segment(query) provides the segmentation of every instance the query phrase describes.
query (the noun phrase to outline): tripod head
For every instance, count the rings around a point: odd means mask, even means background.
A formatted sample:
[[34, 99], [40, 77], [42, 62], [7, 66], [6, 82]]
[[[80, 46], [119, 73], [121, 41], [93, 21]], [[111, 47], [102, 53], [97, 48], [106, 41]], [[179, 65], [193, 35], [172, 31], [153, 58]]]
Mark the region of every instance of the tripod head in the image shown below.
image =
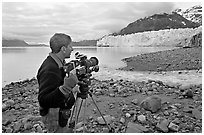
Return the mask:
[[78, 83], [79, 87], [79, 91], [81, 92], [77, 93], [77, 97], [79, 97], [83, 99], [84, 99], [88, 98], [89, 90], [89, 86], [91, 83], [90, 79], [84, 78], [83, 81], [79, 81]]

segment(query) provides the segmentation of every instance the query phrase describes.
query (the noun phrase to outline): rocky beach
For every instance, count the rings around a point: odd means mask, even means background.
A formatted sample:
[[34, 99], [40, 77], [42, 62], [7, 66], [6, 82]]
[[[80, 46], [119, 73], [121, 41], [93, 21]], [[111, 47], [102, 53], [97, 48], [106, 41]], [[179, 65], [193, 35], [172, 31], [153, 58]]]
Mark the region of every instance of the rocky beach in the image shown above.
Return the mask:
[[[202, 49], [200, 48], [181, 48], [176, 50], [170, 50], [166, 52], [158, 52], [154, 54], [145, 54], [125, 59], [128, 66], [120, 69], [121, 70], [107, 71], [105, 75], [94, 73], [90, 89], [93, 93], [93, 97], [109, 125], [113, 128], [115, 133], [187, 133], [202, 133], [202, 70], [201, 59]], [[31, 79], [9, 84], [2, 88], [2, 133], [46, 133], [47, 131], [45, 126], [41, 121], [41, 117], [39, 114], [39, 107], [37, 98], [38, 90], [38, 84], [36, 78]], [[87, 110], [85, 118], [86, 122], [85, 124], [86, 132], [91, 133], [107, 133], [108, 129], [90, 98], [87, 98]], [[82, 132], [83, 130], [82, 115], [80, 115], [79, 122], [77, 125], [77, 132]], [[144, 69], [144, 67], [138, 67], [137, 60], [144, 61], [139, 65], [148, 67], [147, 71], [137, 72], [137, 68]], [[166, 68], [165, 62], [170, 64]], [[145, 65], [145, 63], [152, 63], [152, 65]], [[156, 59], [162, 56], [162, 59]]]

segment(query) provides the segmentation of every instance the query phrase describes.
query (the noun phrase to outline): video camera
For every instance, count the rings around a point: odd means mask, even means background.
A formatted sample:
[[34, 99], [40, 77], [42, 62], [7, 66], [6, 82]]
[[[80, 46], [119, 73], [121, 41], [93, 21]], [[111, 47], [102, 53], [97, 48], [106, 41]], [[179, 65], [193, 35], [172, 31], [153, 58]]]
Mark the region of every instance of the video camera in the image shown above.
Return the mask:
[[90, 77], [93, 75], [91, 74], [93, 71], [98, 72], [99, 70], [99, 65], [98, 67], [99, 62], [97, 58], [95, 57], [91, 57], [89, 60], [86, 55], [81, 54], [78, 52], [76, 52], [75, 55], [76, 60], [72, 60], [66, 64], [65, 65], [64, 70], [65, 68], [65, 72], [69, 74], [73, 69], [76, 69], [76, 75], [79, 81], [78, 83], [79, 87], [80, 93], [78, 93], [78, 96], [82, 98], [86, 98], [88, 93], [89, 87], [87, 87], [91, 84]]
[[68, 73], [75, 68], [76, 68], [76, 74], [78, 78], [79, 81], [85, 78], [89, 78], [91, 76], [91, 72], [96, 71], [94, 72], [98, 72], [99, 70], [99, 68], [98, 63], [99, 65], [99, 60], [95, 57], [91, 57], [89, 60], [86, 55], [81, 54], [78, 52], [76, 52], [75, 55], [76, 60], [72, 60], [66, 64], [65, 65], [65, 72]]

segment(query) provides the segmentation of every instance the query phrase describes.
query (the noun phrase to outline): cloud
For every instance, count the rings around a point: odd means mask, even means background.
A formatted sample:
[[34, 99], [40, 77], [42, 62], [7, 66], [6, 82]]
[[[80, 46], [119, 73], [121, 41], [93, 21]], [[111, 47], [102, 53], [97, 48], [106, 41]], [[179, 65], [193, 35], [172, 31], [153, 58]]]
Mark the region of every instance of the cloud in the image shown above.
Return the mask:
[[40, 2], [27, 2], [29, 3], [21, 2], [2, 2], [2, 35], [6, 37], [14, 37], [22, 39], [28, 42], [48, 42], [50, 36], [57, 32], [63, 32], [71, 35], [74, 41], [84, 40], [89, 39], [96, 39], [113, 32], [116, 32], [127, 26], [128, 24], [137, 20], [138, 19], [158, 13], [163, 12], [171, 12], [176, 4], [167, 2], [152, 2], [154, 3], [146, 2], [86, 2], [85, 3], [79, 2], [74, 3], [72, 2], [67, 2], [63, 3], [57, 2], [46, 3]]

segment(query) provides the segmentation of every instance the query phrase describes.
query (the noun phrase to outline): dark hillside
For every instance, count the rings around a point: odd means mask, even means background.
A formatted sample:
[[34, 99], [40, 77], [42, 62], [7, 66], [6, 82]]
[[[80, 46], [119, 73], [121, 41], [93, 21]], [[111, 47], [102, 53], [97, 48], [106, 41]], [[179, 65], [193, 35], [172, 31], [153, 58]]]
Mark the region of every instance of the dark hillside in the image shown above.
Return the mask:
[[16, 39], [11, 40], [7, 40], [3, 39], [2, 42], [2, 47], [25, 47], [29, 46], [25, 41]]
[[114, 35], [125, 35], [139, 32], [152, 31], [156, 31], [166, 29], [170, 29], [187, 28], [195, 28], [201, 25], [197, 24], [199, 23], [195, 23], [190, 21], [186, 19], [182, 16], [176, 13], [169, 14], [165, 13], [161, 14], [156, 14], [149, 17], [146, 17], [138, 20], [134, 22], [129, 24], [128, 26], [124, 28], [118, 33], [111, 34]]

